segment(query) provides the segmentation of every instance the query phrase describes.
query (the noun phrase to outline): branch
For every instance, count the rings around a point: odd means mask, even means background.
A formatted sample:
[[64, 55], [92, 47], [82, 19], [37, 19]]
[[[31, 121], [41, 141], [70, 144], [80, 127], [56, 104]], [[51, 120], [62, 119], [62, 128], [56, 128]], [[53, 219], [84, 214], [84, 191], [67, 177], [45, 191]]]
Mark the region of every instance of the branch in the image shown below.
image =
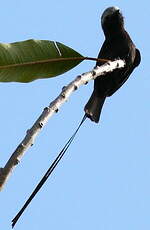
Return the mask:
[[76, 77], [73, 81], [63, 88], [61, 92], [57, 98], [53, 101], [51, 102], [49, 106], [45, 108], [40, 116], [30, 129], [28, 130], [27, 131], [26, 135], [22, 141], [18, 146], [6, 164], [4, 168], [0, 168], [0, 190], [1, 190], [8, 179], [14, 168], [20, 161], [21, 157], [23, 157], [23, 156], [30, 146], [32, 146], [38, 134], [48, 121], [51, 116], [56, 112], [58, 112], [59, 109], [64, 102], [68, 100], [69, 96], [82, 85], [86, 84], [91, 80], [104, 75], [108, 72], [112, 72], [114, 70], [118, 68], [122, 68], [125, 66], [125, 62], [122, 60], [117, 60], [115, 61], [110, 61], [99, 67], [98, 66], [93, 69], [93, 70], [82, 74]]

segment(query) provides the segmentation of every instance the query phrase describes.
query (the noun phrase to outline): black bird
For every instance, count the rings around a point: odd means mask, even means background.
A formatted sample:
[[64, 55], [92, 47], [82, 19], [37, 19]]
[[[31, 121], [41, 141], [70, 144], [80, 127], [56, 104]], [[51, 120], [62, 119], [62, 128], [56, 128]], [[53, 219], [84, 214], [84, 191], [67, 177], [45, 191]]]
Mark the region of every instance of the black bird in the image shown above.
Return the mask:
[[[125, 68], [115, 70], [111, 73], [108, 73], [104, 76], [99, 77], [94, 80], [94, 89], [92, 94], [84, 109], [86, 116], [98, 124], [103, 105], [106, 97], [110, 96], [118, 90], [124, 83], [128, 78], [136, 66], [140, 65], [141, 58], [139, 50], [136, 48], [129, 35], [124, 28], [124, 19], [122, 13], [118, 7], [108, 7], [103, 13], [101, 19], [101, 23], [103, 31], [105, 36], [105, 40], [97, 58], [113, 60], [117, 59], [121, 59], [125, 60], [126, 64]], [[103, 64], [97, 61], [96, 66], [100, 66]]]

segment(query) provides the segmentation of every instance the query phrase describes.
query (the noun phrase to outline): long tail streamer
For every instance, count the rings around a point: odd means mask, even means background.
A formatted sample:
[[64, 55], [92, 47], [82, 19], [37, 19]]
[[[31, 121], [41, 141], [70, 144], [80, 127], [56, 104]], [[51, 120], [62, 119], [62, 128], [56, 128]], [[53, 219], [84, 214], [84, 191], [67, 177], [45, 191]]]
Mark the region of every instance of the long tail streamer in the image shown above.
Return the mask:
[[86, 119], [86, 115], [85, 114], [81, 122], [76, 130], [69, 140], [67, 142], [56, 158], [51, 165], [41, 180], [32, 193], [28, 199], [20, 210], [17, 214], [12, 221], [12, 228], [14, 227], [18, 220], [25, 210], [37, 193], [41, 188], [53, 171], [62, 158], [69, 147], [70, 146], [78, 131], [85, 120]]

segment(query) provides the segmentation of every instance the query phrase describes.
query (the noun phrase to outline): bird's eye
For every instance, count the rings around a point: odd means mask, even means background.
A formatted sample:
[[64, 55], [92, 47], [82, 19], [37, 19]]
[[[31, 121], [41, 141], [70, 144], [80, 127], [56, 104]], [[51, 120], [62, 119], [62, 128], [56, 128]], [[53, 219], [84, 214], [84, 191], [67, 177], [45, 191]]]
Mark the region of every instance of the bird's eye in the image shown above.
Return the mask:
[[107, 21], [110, 17], [110, 15], [107, 15], [106, 18]]

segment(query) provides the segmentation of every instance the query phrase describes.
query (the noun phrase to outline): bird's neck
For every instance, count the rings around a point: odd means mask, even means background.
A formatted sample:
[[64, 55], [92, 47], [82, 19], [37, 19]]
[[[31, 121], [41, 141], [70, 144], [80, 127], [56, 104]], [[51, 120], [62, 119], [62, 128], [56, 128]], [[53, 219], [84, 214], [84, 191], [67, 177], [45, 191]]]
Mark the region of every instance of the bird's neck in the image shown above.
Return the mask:
[[122, 26], [117, 27], [119, 26], [111, 26], [107, 27], [109, 26], [103, 28], [103, 29], [106, 39], [109, 39], [110, 40], [115, 38], [118, 37], [122, 36], [124, 33], [124, 27]]

